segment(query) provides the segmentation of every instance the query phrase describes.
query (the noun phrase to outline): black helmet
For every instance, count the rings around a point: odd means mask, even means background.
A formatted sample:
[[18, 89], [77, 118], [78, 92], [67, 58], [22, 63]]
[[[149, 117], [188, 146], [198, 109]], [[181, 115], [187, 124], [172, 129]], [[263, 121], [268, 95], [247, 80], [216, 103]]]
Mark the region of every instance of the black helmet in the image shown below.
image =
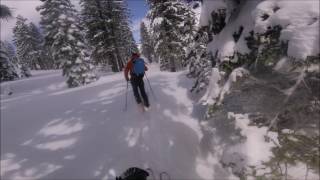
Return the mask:
[[132, 167], [128, 169], [119, 177], [116, 177], [116, 180], [146, 180], [149, 175], [150, 174], [146, 171], [137, 167]]

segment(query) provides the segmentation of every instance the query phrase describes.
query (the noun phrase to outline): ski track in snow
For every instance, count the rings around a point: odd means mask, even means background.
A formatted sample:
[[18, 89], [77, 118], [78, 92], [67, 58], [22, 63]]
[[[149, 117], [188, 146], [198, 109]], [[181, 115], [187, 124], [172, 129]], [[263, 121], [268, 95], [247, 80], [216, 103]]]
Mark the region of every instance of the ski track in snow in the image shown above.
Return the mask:
[[128, 95], [128, 110], [124, 112], [126, 82], [123, 77], [123, 72], [101, 77], [99, 81], [79, 88], [68, 89], [64, 83], [64, 78], [60, 76], [60, 71], [46, 73], [42, 72], [31, 78], [14, 82], [1, 84], [2, 93], [9, 89], [13, 92], [12, 96], [1, 94], [1, 176], [5, 179], [88, 179], [114, 179], [115, 175], [119, 175], [128, 168], [134, 166], [144, 168], [150, 168], [157, 174], [163, 171], [169, 173], [172, 179], [213, 179], [212, 164], [206, 160], [201, 160], [202, 156], [199, 150], [199, 145], [202, 134], [196, 117], [192, 114], [193, 104], [188, 90], [192, 82], [185, 77], [185, 72], [170, 73], [157, 71], [157, 65], [151, 65], [148, 75], [156, 98], [153, 97], [146, 79], [145, 85], [151, 104], [151, 110], [145, 113], [141, 113], [136, 105], [130, 85]]

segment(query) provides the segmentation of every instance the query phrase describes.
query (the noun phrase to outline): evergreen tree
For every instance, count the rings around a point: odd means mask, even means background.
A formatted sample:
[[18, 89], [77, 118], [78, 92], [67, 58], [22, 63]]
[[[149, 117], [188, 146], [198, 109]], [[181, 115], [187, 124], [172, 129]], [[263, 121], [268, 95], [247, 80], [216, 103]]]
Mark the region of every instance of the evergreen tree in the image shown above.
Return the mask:
[[32, 23], [31, 22], [28, 26], [26, 23], [26, 19], [21, 16], [18, 16], [16, 25], [14, 28], [14, 41], [17, 48], [17, 52], [19, 61], [24, 67], [25, 69], [29, 69], [26, 67], [37, 70], [42, 69], [47, 69], [45, 64], [44, 63], [44, 58], [42, 53], [43, 45], [43, 38], [37, 27]]
[[86, 33], [86, 38], [90, 44], [92, 49], [92, 56], [96, 64], [106, 65], [110, 64], [114, 72], [120, 71], [131, 54], [132, 51], [137, 51], [137, 47], [134, 41], [132, 33], [129, 26], [129, 13], [127, 5], [124, 1], [120, 0], [95, 0], [89, 1], [83, 0], [81, 1], [82, 11], [82, 16], [87, 30]]
[[8, 57], [10, 60], [12, 62], [17, 65], [19, 64], [18, 60], [16, 56], [16, 52], [15, 48], [13, 44], [7, 41], [3, 41], [3, 48], [6, 53], [7, 53]]
[[132, 33], [129, 28], [128, 17], [127, 5], [121, 0], [93, 0], [91, 1], [81, 0], [82, 11], [82, 15], [85, 22], [84, 23], [87, 29], [86, 33], [86, 37], [91, 46], [93, 51], [92, 56], [96, 64], [101, 64], [103, 65], [110, 64], [114, 72], [121, 71], [130, 53], [126, 52], [136, 48], [131, 46], [136, 43], [134, 43]]
[[[9, 55], [10, 52], [8, 52], [7, 47], [4, 42], [0, 41], [0, 82], [4, 81], [13, 80], [19, 77], [15, 69], [10, 60]], [[12, 14], [10, 10], [7, 6], [3, 5], [0, 4], [0, 20], [13, 17], [12, 16]]]
[[136, 44], [134, 39], [133, 34], [130, 28], [130, 23], [129, 19], [130, 15], [130, 11], [129, 11], [127, 3], [124, 1], [120, 1], [119, 3], [118, 1], [119, 13], [119, 23], [120, 21], [118, 28], [119, 26], [119, 31], [117, 32], [121, 32], [118, 34], [120, 45], [119, 43], [121, 52], [123, 52], [124, 60], [125, 63], [129, 57], [130, 58], [132, 53], [134, 52], [138, 52], [138, 48]]
[[116, 69], [116, 64], [113, 57], [113, 54], [111, 54], [111, 49], [109, 45], [110, 43], [109, 32], [107, 28], [107, 23], [109, 22], [109, 18], [106, 16], [105, 3], [99, 0], [95, 0], [89, 1], [85, 0], [81, 0], [80, 2], [82, 9], [81, 13], [84, 23], [83, 23], [86, 27], [86, 38], [92, 49], [92, 57], [95, 64], [104, 65], [111, 63], [114, 69]]
[[7, 41], [3, 41], [3, 47], [4, 53], [5, 51], [7, 55], [9, 59], [9, 60], [13, 65], [15, 69], [16, 74], [17, 72], [18, 77], [22, 77], [23, 75], [21, 73], [21, 65], [17, 57], [16, 50], [13, 44]]
[[153, 61], [154, 51], [153, 43], [149, 33], [147, 27], [146, 27], [144, 22], [141, 22], [140, 28], [141, 44], [142, 54], [151, 62]]
[[44, 62], [45, 65], [47, 69], [56, 69], [59, 67], [56, 64], [51, 52], [51, 48], [45, 45], [45, 40], [42, 47], [42, 53], [41, 55], [45, 61]]
[[44, 3], [38, 7], [37, 6], [37, 11], [39, 11], [41, 16], [40, 24], [43, 31], [44, 37], [44, 48], [45, 52], [44, 56], [45, 56], [48, 63], [51, 67], [49, 68], [57, 68], [61, 67], [59, 61], [54, 59], [53, 56], [52, 48], [51, 48], [55, 39], [55, 34], [56, 36], [59, 32], [59, 25], [57, 19], [58, 19], [60, 15], [64, 13], [63, 10], [65, 9], [60, 8], [60, 5], [66, 5], [69, 3], [64, 1], [48, 0], [39, 0]]
[[[69, 87], [75, 87], [89, 83], [97, 79], [93, 71], [94, 66], [91, 64], [91, 60], [85, 44], [84, 38], [80, 28], [77, 16], [77, 13], [74, 7], [69, 0], [52, 1], [50, 0], [42, 0], [44, 3], [39, 9], [43, 15], [42, 20], [42, 24], [44, 27], [46, 34], [45, 38], [48, 42], [45, 43], [51, 44], [50, 49], [52, 55], [55, 60], [57, 65], [63, 69], [63, 75], [67, 77], [67, 83]], [[50, 25], [46, 24], [49, 18], [52, 20], [51, 24], [54, 24], [56, 28], [54, 28]], [[61, 14], [54, 14], [59, 12]]]
[[193, 45], [190, 49], [189, 51], [184, 65], [188, 65], [189, 69], [188, 77], [196, 79], [195, 80], [195, 82], [191, 90], [192, 91], [199, 92], [207, 87], [209, 83], [211, 75], [213, 61], [212, 63], [211, 58], [207, 50], [207, 44], [209, 41], [209, 37], [205, 26], [204, 28], [199, 29], [195, 37]]
[[30, 43], [30, 56], [32, 63], [32, 68], [35, 69], [49, 69], [50, 66], [48, 62], [45, 61], [44, 48], [44, 39], [42, 34], [40, 33], [39, 29], [35, 24], [31, 22], [29, 25]]
[[189, 47], [195, 30], [195, 25], [194, 12], [184, 3], [177, 0], [149, 0], [150, 10], [148, 17], [149, 17], [152, 23], [152, 31], [153, 37], [155, 44], [155, 51], [156, 55], [160, 62], [160, 70], [172, 71], [173, 72], [182, 68], [182, 63], [185, 58], [186, 54], [186, 47]]
[[133, 52], [137, 52], [139, 51], [133, 36], [133, 34], [130, 28], [129, 22], [127, 18], [122, 20], [122, 26], [120, 30], [119, 36], [120, 40], [119, 47], [121, 53], [124, 58], [123, 60], [124, 64], [131, 56]]
[[23, 17], [19, 15], [18, 14], [16, 24], [13, 30], [14, 37], [14, 41], [17, 51], [17, 57], [20, 64], [21, 64], [22, 76], [29, 77], [31, 76], [30, 68], [32, 64], [32, 58], [30, 57], [32, 54], [31, 49], [30, 39], [31, 39], [28, 25], [26, 23], [27, 19]]
[[0, 44], [0, 81], [9, 81], [13, 80], [17, 78], [19, 78], [18, 72], [17, 72], [15, 67], [13, 63], [10, 60], [8, 54], [8, 52], [6, 52], [5, 45], [3, 41], [1, 41]]

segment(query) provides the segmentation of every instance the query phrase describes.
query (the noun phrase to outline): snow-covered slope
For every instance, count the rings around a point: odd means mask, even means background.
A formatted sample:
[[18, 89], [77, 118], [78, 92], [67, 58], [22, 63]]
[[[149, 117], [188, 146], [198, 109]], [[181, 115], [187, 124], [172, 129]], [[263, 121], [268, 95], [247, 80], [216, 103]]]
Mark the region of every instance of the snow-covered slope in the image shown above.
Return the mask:
[[[130, 87], [128, 94], [128, 110], [124, 112], [126, 83], [122, 73], [101, 77], [99, 81], [83, 87], [68, 89], [65, 83], [60, 71], [46, 71], [36, 74], [30, 78], [1, 84], [1, 140], [1, 177], [5, 179], [90, 179], [94, 178], [101, 179], [112, 179], [131, 166], [136, 166], [144, 168], [152, 168], [154, 172], [166, 171], [173, 179], [212, 179], [212, 164], [200, 163], [205, 161], [199, 150], [199, 145], [202, 134], [193, 110], [193, 104], [187, 89], [191, 85], [185, 77], [186, 72], [174, 73], [163, 73], [158, 71], [158, 66], [152, 65], [148, 75], [150, 81], [156, 97], [152, 96], [146, 80], [145, 84], [151, 101], [151, 110], [143, 114], [138, 110]], [[11, 91], [13, 95], [6, 95]]]
[[[185, 77], [187, 72], [168, 73], [159, 71], [158, 65], [150, 65], [148, 76], [155, 94], [154, 98], [145, 79], [145, 85], [151, 101], [151, 110], [145, 113], [141, 113], [135, 103], [131, 89], [128, 93], [128, 110], [124, 112], [126, 85], [122, 72], [101, 77], [98, 81], [83, 87], [68, 89], [65, 83], [60, 71], [45, 71], [34, 73], [33, 77], [16, 81], [3, 83], [1, 85], [1, 179], [113, 179], [128, 168], [134, 166], [145, 168], [150, 168], [157, 174], [165, 170], [173, 179], [238, 179], [231, 172], [238, 173], [237, 169], [229, 169], [223, 165], [238, 164], [237, 168], [245, 168], [246, 163], [257, 164], [262, 160], [270, 159], [270, 150], [274, 143], [264, 141], [267, 129], [249, 126], [248, 115], [233, 113], [221, 113], [217, 115], [214, 124], [202, 122], [200, 126], [198, 122], [206, 108], [193, 102], [200, 97], [189, 93], [187, 89], [191, 86], [191, 81]], [[297, 177], [303, 177], [305, 170], [300, 168], [293, 171], [301, 173]], [[236, 120], [235, 129], [232, 128], [231, 118]], [[269, 137], [276, 137], [274, 133], [269, 133]], [[244, 160], [239, 154], [247, 154]], [[309, 177], [316, 177], [310, 171]], [[243, 141], [242, 137], [248, 137], [247, 141]], [[227, 115], [227, 119], [218, 117]], [[8, 96], [8, 92], [14, 93]]]

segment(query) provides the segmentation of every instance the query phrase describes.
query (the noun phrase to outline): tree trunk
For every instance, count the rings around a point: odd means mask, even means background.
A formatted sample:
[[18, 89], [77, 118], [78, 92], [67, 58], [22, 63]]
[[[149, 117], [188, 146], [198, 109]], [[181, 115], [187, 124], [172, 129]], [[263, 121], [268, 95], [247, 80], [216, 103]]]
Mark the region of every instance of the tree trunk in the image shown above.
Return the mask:
[[109, 60], [108, 64], [111, 65], [112, 72], [118, 72], [117, 68], [116, 59], [115, 55], [111, 52], [110, 53], [108, 58]]
[[[111, 34], [113, 38], [113, 42], [114, 46], [117, 66], [118, 71], [117, 72], [121, 71], [122, 69], [121, 65], [120, 64], [121, 59], [120, 54], [118, 47], [118, 44], [116, 40], [115, 33], [115, 24], [113, 23], [111, 25]], [[110, 5], [110, 1], [108, 1], [108, 7], [110, 11], [112, 8], [111, 3]], [[113, 22], [115, 21], [111, 21]]]
[[172, 72], [176, 72], [176, 68], [175, 63], [173, 58], [171, 57], [169, 61], [171, 62], [169, 62], [170, 64], [170, 71]]

